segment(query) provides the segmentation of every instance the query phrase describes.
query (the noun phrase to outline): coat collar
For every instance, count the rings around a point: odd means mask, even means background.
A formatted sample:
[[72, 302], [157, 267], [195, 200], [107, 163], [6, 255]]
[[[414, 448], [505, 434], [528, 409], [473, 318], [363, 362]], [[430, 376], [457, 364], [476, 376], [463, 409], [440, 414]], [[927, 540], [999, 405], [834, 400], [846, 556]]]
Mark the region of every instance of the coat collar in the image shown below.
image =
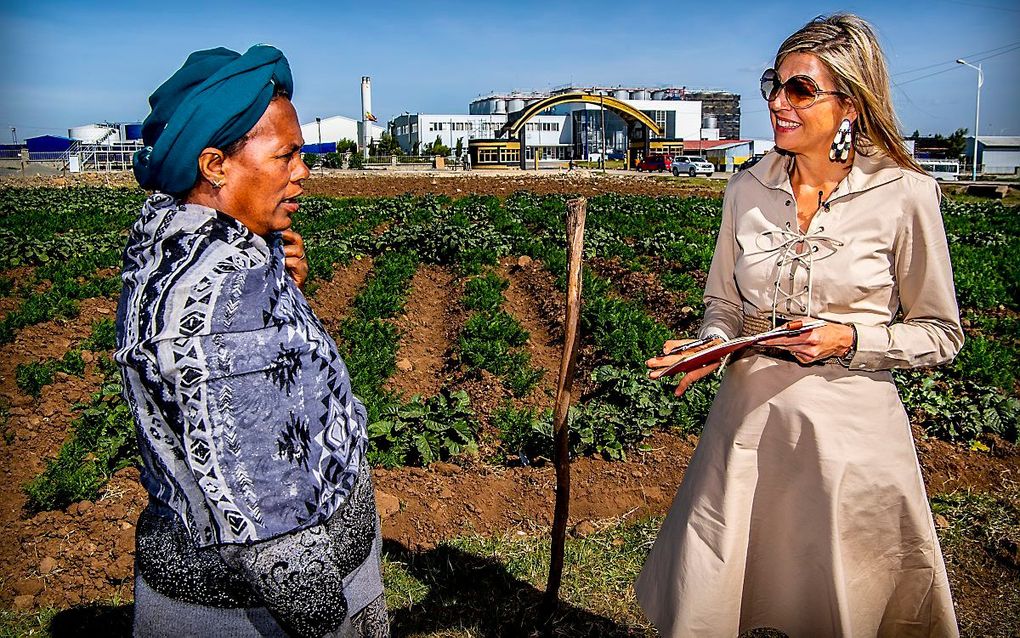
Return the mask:
[[[865, 155], [859, 152], [855, 153], [852, 167], [846, 178], [842, 180], [830, 197], [828, 201], [847, 195], [866, 191], [897, 180], [903, 176], [903, 170], [888, 156], [876, 150], [870, 155]], [[793, 195], [789, 174], [795, 157], [773, 151], [748, 170], [765, 188], [780, 190]]]

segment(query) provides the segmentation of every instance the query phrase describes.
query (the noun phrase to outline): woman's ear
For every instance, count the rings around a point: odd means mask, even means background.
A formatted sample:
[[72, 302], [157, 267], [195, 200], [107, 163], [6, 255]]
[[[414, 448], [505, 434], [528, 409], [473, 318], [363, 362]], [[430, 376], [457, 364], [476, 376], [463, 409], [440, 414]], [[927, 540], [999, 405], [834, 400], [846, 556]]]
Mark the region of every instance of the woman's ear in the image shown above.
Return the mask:
[[853, 99], [847, 98], [844, 103], [844, 119], [850, 119], [851, 124], [855, 124], [858, 117], [858, 113]]
[[212, 147], [206, 147], [201, 153], [198, 159], [199, 172], [202, 178], [209, 182], [215, 188], [219, 188], [225, 184], [226, 178], [224, 167], [225, 154], [219, 149]]

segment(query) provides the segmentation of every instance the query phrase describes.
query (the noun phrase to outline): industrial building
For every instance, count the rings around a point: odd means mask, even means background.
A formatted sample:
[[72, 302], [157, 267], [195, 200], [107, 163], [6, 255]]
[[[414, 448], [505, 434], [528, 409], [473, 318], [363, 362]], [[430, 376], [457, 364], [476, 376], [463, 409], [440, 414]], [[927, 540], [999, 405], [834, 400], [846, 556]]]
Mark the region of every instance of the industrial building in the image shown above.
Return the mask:
[[775, 145], [774, 140], [752, 139], [743, 140], [711, 140], [693, 141], [685, 143], [685, 154], [704, 157], [708, 161], [715, 165], [717, 170], [731, 172], [741, 164], [755, 156], [761, 156], [773, 149]]
[[[1020, 136], [989, 136], [983, 135], [978, 138], [978, 146], [977, 161], [979, 173], [1003, 175], [1016, 174], [1020, 168]], [[966, 138], [965, 158], [969, 162], [973, 156], [974, 150], [974, 137], [970, 136]]]
[[343, 140], [349, 140], [357, 143], [360, 150], [367, 159], [371, 145], [380, 140], [385, 129], [375, 124], [376, 120], [372, 110], [371, 81], [370, 76], [362, 76], [361, 83], [362, 117], [360, 121], [342, 116], [319, 118], [301, 125], [302, 135], [305, 141], [304, 152], [323, 153], [336, 151], [337, 143]]
[[[319, 118], [301, 125], [301, 129], [305, 144], [304, 151], [314, 153], [335, 151], [337, 142], [346, 139], [360, 143], [363, 123], [351, 118], [337, 115], [331, 117]], [[378, 141], [385, 130], [383, 127], [369, 123], [369, 145]], [[322, 148], [318, 148], [321, 143]]]
[[[739, 134], [739, 95], [720, 92], [688, 92], [684, 89], [668, 88], [592, 87], [562, 87], [552, 91], [488, 95], [474, 100], [465, 114], [404, 113], [389, 122], [389, 129], [405, 152], [414, 153], [437, 139], [454, 149], [459, 141], [465, 149], [471, 140], [491, 140], [512, 119], [510, 115], [538, 102], [561, 94], [576, 93], [613, 98], [645, 114], [661, 128], [663, 134], [651, 137], [672, 140], [720, 139], [723, 133], [716, 113], [707, 113], [703, 102], [689, 98], [693, 95], [711, 93], [713, 109], [725, 114], [727, 131], [734, 130]], [[601, 156], [603, 147], [608, 154], [624, 152], [628, 147], [628, 125], [618, 113], [591, 102], [573, 102], [556, 105], [528, 120], [525, 132], [525, 157], [532, 160], [537, 152], [540, 160], [593, 159]], [[735, 129], [731, 120], [736, 117]]]

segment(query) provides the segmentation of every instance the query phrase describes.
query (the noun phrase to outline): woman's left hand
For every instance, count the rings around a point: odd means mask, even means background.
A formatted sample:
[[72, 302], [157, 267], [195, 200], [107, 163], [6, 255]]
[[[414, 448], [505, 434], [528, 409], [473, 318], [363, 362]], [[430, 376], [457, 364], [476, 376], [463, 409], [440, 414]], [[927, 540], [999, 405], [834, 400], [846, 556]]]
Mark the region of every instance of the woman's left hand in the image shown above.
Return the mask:
[[297, 232], [288, 229], [281, 232], [281, 237], [284, 243], [285, 265], [288, 272], [298, 287], [302, 288], [308, 276], [309, 269], [303, 240]]
[[778, 337], [760, 342], [760, 345], [777, 347], [790, 351], [800, 363], [808, 363], [834, 356], [838, 357], [846, 354], [852, 346], [853, 340], [853, 329], [848, 325], [833, 323], [827, 323], [823, 326], [792, 337]]

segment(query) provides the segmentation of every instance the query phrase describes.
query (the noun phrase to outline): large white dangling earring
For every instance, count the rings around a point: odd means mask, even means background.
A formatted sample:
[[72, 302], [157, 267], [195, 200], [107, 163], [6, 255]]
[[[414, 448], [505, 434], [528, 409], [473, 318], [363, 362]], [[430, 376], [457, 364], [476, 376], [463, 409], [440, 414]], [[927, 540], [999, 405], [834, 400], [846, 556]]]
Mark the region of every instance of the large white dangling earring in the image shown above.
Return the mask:
[[829, 154], [830, 161], [836, 161], [843, 162], [847, 161], [852, 144], [852, 122], [847, 118], [843, 119], [835, 136]]

